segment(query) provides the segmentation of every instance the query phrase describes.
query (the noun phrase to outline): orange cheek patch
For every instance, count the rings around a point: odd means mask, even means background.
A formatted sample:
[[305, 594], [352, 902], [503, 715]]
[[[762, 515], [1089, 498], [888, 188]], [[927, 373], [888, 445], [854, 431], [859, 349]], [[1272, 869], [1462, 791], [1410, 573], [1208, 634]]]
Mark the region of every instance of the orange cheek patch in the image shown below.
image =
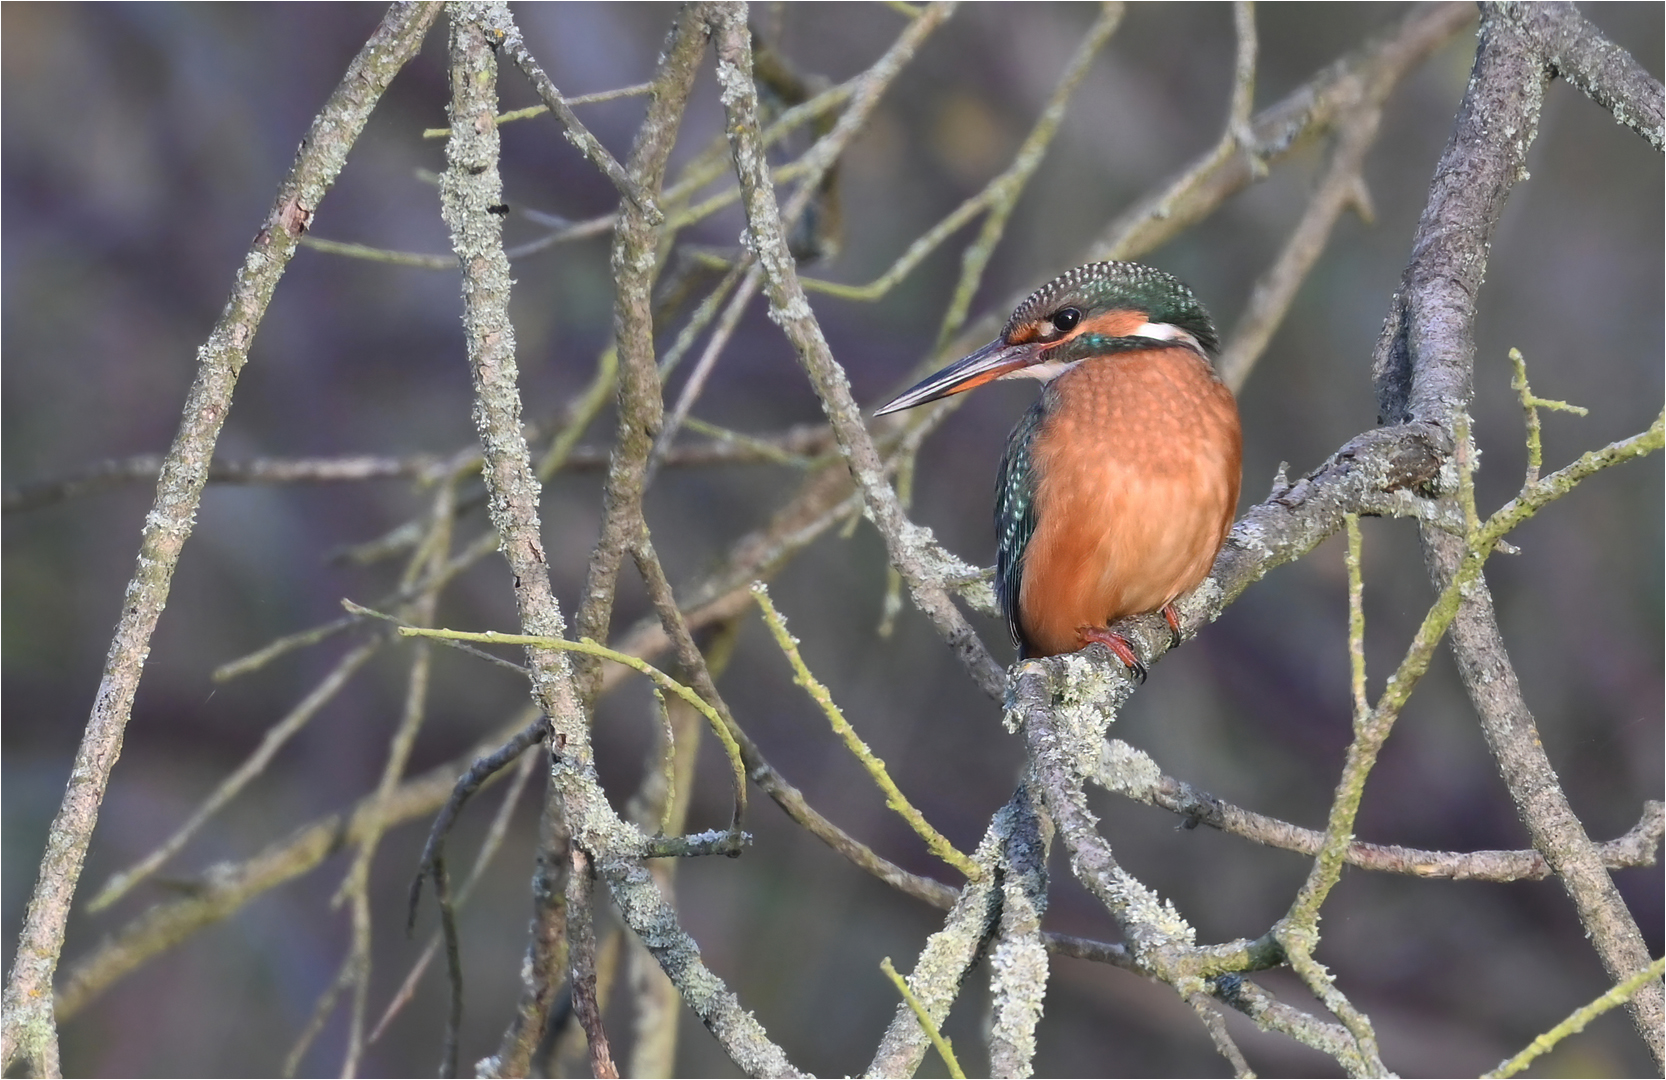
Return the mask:
[[1071, 333], [1064, 336], [1061, 341], [1085, 334], [1096, 334], [1108, 337], [1124, 337], [1132, 335], [1135, 330], [1146, 323], [1147, 319], [1145, 314], [1135, 311], [1120, 310], [1108, 312], [1080, 323]]

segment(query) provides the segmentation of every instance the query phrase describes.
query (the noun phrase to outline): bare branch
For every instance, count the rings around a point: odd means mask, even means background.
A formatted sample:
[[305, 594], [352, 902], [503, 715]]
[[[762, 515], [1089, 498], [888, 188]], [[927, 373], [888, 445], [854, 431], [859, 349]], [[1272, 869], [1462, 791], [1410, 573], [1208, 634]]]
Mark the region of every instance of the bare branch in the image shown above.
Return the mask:
[[[1475, 305], [1493, 232], [1513, 183], [1525, 175], [1525, 158], [1536, 131], [1542, 98], [1552, 67], [1543, 45], [1495, 5], [1484, 5], [1481, 37], [1472, 74], [1452, 135], [1437, 167], [1409, 262], [1377, 348], [1373, 369], [1380, 414], [1388, 423], [1415, 416], [1454, 431], [1463, 418], [1473, 391]], [[1468, 591], [1452, 625], [1452, 647], [1489, 744], [1536, 847], [1545, 854], [1565, 886], [1611, 978], [1619, 983], [1652, 959], [1635, 922], [1563, 792], [1540, 741], [1498, 631], [1488, 590], [1480, 580]], [[1631, 1014], [1658, 1067], [1666, 1058], [1666, 998], [1658, 984], [1649, 984], [1630, 1003]], [[1465, 543], [1439, 530], [1423, 529], [1426, 563], [1438, 588], [1449, 588], [1465, 559]]]
[[1014, 827], [1006, 837], [1001, 854], [1001, 914], [995, 940], [990, 951], [992, 1007], [991, 1044], [991, 1075], [1007, 1077], [1032, 1076], [1038, 1024], [1048, 980], [1048, 961], [1040, 926], [1047, 904], [1048, 877], [1046, 867], [1052, 828], [1042, 821], [1028, 791], [1022, 787], [1013, 798]]
[[527, 48], [518, 26], [510, 23], [498, 45], [530, 81], [547, 108], [561, 122], [566, 139], [601, 171], [652, 225], [663, 221], [663, 215], [620, 164], [590, 132], [574, 113], [553, 83]]
[[1130, 259], [1157, 247], [1207, 215], [1224, 200], [1264, 175], [1265, 167], [1287, 155], [1303, 137], [1326, 128], [1351, 109], [1365, 102], [1381, 102], [1406, 74], [1474, 17], [1473, 6], [1461, 3], [1416, 5], [1392, 28], [1371, 43], [1329, 66], [1312, 80], [1256, 116], [1250, 124], [1250, 145], [1222, 154], [1220, 145], [1204, 154], [1163, 189], [1136, 203], [1111, 223], [1090, 248], [1091, 259]]
[[[315, 868], [328, 856], [367, 837], [373, 820], [374, 796], [367, 795], [346, 812], [331, 814], [302, 826], [287, 838], [274, 843], [244, 861], [212, 865], [181, 897], [156, 904], [74, 963], [60, 985], [55, 1008], [58, 1016], [67, 1020], [128, 972], [198, 931], [235, 913], [252, 899]], [[399, 786], [391, 799], [383, 803], [380, 816], [384, 828], [436, 812], [453, 792], [459, 773], [491, 746], [486, 744], [459, 759], [441, 765]], [[491, 736], [491, 745], [500, 742], [527, 722], [518, 717], [510, 728]]]
[[97, 911], [109, 906], [178, 853], [205, 823], [263, 771], [280, 749], [344, 688], [353, 675], [382, 647], [383, 639], [358, 645], [339, 660], [330, 673], [283, 717], [265, 732], [259, 747], [219, 784], [210, 795], [172, 835], [137, 864], [112, 876], [89, 903], [89, 910]]
[[[1165, 774], [1149, 756], [1119, 740], [1109, 740], [1103, 745], [1101, 762], [1091, 778], [1106, 789], [1181, 816], [1189, 828], [1201, 824], [1269, 846], [1310, 856], [1318, 854], [1325, 834], [1240, 808]], [[1404, 874], [1418, 877], [1494, 881], [1541, 880], [1554, 873], [1543, 855], [1536, 850], [1455, 852], [1434, 851], [1354, 841], [1346, 850], [1346, 864], [1373, 871]], [[1604, 866], [1615, 868], [1656, 865], [1656, 850], [1666, 836], [1666, 814], [1660, 801], [1648, 800], [1638, 823], [1623, 835], [1598, 846]]]
[[572, 865], [567, 888], [567, 927], [569, 943], [569, 976], [575, 1012], [585, 1033], [589, 1051], [592, 1075], [598, 1078], [617, 1078], [619, 1074], [614, 1064], [602, 1022], [596, 975], [596, 946], [593, 924], [594, 877], [588, 857], [580, 847], [574, 846], [570, 850]]
[[[607, 641], [619, 568], [628, 548], [645, 527], [641, 510], [650, 453], [662, 425], [664, 404], [654, 351], [652, 289], [659, 262], [655, 257], [661, 225], [640, 210], [622, 206], [616, 228], [611, 261], [615, 285], [614, 333], [619, 360], [617, 433], [603, 499], [604, 524], [588, 565], [584, 597], [577, 616], [578, 636]], [[628, 166], [632, 181], [653, 198], [660, 188], [707, 37], [704, 6], [696, 4], [682, 8], [667, 40], [647, 114], [638, 132]], [[599, 664], [583, 657], [576, 666], [579, 700], [588, 706], [599, 690]]]
[[[730, 16], [718, 29], [719, 81], [730, 122], [727, 129], [745, 195], [750, 242], [766, 273], [772, 316], [791, 341], [816, 390], [876, 524], [885, 540], [891, 560], [907, 581], [916, 604], [929, 617], [985, 692], [999, 699], [1004, 682], [1001, 670], [931, 571], [928, 532], [909, 522], [883, 473], [879, 458], [843, 371], [834, 358], [799, 285], [775, 197], [755, 134], [758, 128], [756, 91], [752, 81], [749, 36], [743, 20]], [[850, 123], [854, 131], [878, 95], [858, 96], [827, 141], [833, 139]], [[809, 194], [806, 186], [793, 197], [796, 203]]]
[[45, 1075], [59, 1071], [56, 1031], [52, 1015], [52, 981], [63, 944], [64, 928], [93, 828], [117, 756], [154, 630], [168, 596], [173, 570], [192, 527], [214, 447], [252, 341], [273, 292], [304, 232], [384, 89], [416, 50], [439, 9], [434, 3], [395, 4], [349, 66], [344, 77], [312, 125], [244, 262], [222, 315], [198, 356], [198, 371], [186, 402], [179, 431], [164, 463], [156, 500], [142, 531], [137, 565], [107, 658], [97, 698], [74, 763], [68, 788], [50, 831], [4, 993], [4, 1020], [0, 1030], [0, 1063], [8, 1070], [21, 1057]]
[[1617, 121], [1643, 137], [1657, 151], [1666, 150], [1666, 97], [1661, 84], [1622, 48], [1607, 39], [1572, 3], [1557, 2], [1536, 4], [1500, 4], [1496, 14], [1517, 24], [1533, 38], [1556, 74], [1563, 77], [1598, 104], [1612, 113]]
[[1342, 210], [1355, 201], [1365, 156], [1377, 137], [1381, 106], [1368, 103], [1340, 122], [1342, 129], [1332, 150], [1326, 169], [1298, 224], [1273, 265], [1257, 281], [1245, 309], [1215, 364], [1224, 382], [1236, 392], [1242, 388], [1253, 365], [1265, 349], [1322, 251]]

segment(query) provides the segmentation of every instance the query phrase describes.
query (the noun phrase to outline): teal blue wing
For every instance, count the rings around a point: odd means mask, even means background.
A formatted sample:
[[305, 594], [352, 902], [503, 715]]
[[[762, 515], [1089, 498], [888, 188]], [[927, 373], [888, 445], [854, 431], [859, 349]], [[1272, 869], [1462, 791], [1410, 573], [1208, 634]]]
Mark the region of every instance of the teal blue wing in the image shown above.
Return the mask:
[[1036, 526], [1036, 478], [1032, 458], [1032, 444], [1047, 415], [1049, 394], [1044, 393], [1012, 431], [1001, 464], [995, 495], [995, 526], [997, 541], [995, 590], [1021, 658], [1026, 654], [1025, 638], [1020, 622], [1019, 604], [1025, 551]]

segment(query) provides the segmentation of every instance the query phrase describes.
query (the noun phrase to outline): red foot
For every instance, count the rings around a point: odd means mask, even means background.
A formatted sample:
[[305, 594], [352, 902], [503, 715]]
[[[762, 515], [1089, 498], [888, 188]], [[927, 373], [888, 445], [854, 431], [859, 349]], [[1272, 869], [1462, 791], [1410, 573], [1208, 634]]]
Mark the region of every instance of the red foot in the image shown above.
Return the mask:
[[1143, 684], [1146, 680], [1147, 670], [1145, 666], [1139, 659], [1127, 639], [1105, 627], [1095, 626], [1082, 626], [1077, 628], [1077, 636], [1083, 645], [1097, 643], [1105, 646], [1131, 671], [1139, 682]]
[[1169, 603], [1163, 606], [1162, 613], [1171, 630], [1171, 648], [1177, 648], [1182, 642], [1182, 636], [1178, 613], [1173, 604]]

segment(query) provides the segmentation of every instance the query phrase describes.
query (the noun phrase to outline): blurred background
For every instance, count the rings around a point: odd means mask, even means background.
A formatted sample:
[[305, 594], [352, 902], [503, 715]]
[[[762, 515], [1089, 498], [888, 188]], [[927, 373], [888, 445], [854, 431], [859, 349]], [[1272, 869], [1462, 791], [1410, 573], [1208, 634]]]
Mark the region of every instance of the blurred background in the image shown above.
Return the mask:
[[[382, 9], [340, 5], [5, 6], [3, 14], [3, 476], [7, 489], [112, 457], [166, 450], [202, 343], [302, 134]], [[427, 505], [408, 481], [313, 487], [209, 487], [176, 577], [84, 873], [81, 899], [162, 841], [353, 643], [337, 638], [223, 686], [208, 679], [216, 666], [388, 591], [397, 570], [331, 562], [333, 550], [381, 535]], [[1506, 350], [1523, 349], [1536, 393], [1590, 407], [1590, 416], [1545, 415], [1546, 469], [1649, 425], [1662, 403], [1661, 158], [1576, 91], [1551, 85], [1528, 167], [1498, 230], [1479, 311], [1476, 409], [1483, 513], [1516, 492], [1526, 457]], [[1523, 529], [1487, 572], [1525, 694], [1575, 809], [1598, 840], [1620, 835], [1662, 791], [1662, 470], [1659, 456], [1602, 474]], [[1327, 907], [1320, 958], [1377, 1024], [1387, 1062], [1406, 1076], [1487, 1070], [1607, 986], [1561, 886], [1409, 880], [1349, 870]], [[300, 251], [276, 293], [220, 443], [220, 457], [453, 453], [474, 440], [456, 275]], [[1337, 539], [1250, 589], [1219, 622], [1158, 666], [1113, 731], [1179, 777], [1248, 808], [1321, 828], [1348, 736], [1345, 580]], [[907, 969], [941, 916], [863, 876], [759, 798], [745, 857], [684, 863], [678, 905], [708, 960], [800, 1067], [835, 1076], [863, 1069], [895, 1005], [879, 959]], [[808, 272], [856, 284], [874, 279], [918, 235], [1006, 166], [1095, 12], [1085, 5], [966, 5], [928, 41], [844, 160], [842, 253]], [[1246, 505], [1263, 498], [1281, 461], [1300, 474], [1375, 420], [1368, 361], [1469, 70], [1474, 32], [1466, 28], [1395, 92], [1367, 168], [1376, 224], [1347, 215], [1243, 393]], [[823, 535], [773, 585], [811, 666], [927, 817], [966, 849], [1017, 782], [1022, 748], [916, 611], [880, 639], [884, 548], [869, 526]], [[4, 932], [8, 965], [39, 855], [95, 690], [153, 486], [145, 482], [4, 519]], [[349, 925], [328, 903], [349, 860], [341, 854], [134, 972], [63, 1027], [66, 1075], [244, 1075], [276, 1069], [341, 961]], [[1234, 45], [1227, 5], [1137, 4], [1094, 66], [998, 250], [973, 312], [988, 312], [1077, 262], [1108, 219], [1215, 143], [1225, 119]], [[1360, 838], [1449, 851], [1527, 846], [1450, 660], [1443, 651], [1389, 742], [1364, 798]], [[372, 788], [400, 707], [406, 657], [383, 652], [162, 873], [176, 880], [248, 855]], [[445, 123], [444, 33], [438, 28], [377, 109], [312, 234], [409, 251], [448, 251], [433, 183], [444, 149], [420, 130]], [[1038, 1075], [1229, 1075], [1194, 1016], [1169, 990], [1102, 965], [1057, 958], [1039, 1038]], [[842, 751], [754, 617], [721, 684], [740, 722], [813, 806], [905, 867], [950, 881]], [[1285, 909], [1308, 863], [1099, 795], [1102, 828], [1128, 869], [1175, 902], [1207, 941], [1262, 933]], [[514, 313], [529, 418], [548, 417], [589, 380], [612, 323], [605, 235], [517, 261]], [[1322, 157], [1316, 143], [1146, 260], [1187, 279], [1227, 331], [1300, 214]], [[1006, 432], [1035, 393], [1027, 382], [974, 394], [923, 449], [913, 515], [970, 562], [992, 562], [991, 487]], [[462, 1062], [493, 1050], [520, 989], [539, 781], [461, 923], [468, 993]], [[755, 465], [663, 472], [646, 509], [672, 581], [688, 581], [787, 500], [800, 479], [790, 467]], [[968, 231], [875, 304], [812, 297], [860, 401], [881, 402], [930, 349]], [[565, 3], [518, 8], [529, 45], [567, 95], [647, 80], [673, 8]], [[753, 434], [820, 419], [820, 410], [785, 341], [754, 304], [694, 415]], [[1259, 109], [1400, 15], [1396, 4], [1260, 4]], [[1368, 659], [1378, 688], [1432, 599], [1411, 522], [1365, 522]], [[610, 210], [613, 191], [544, 118], [504, 127], [504, 176], [511, 205], [580, 219]], [[800, 71], [847, 79], [885, 51], [903, 20], [879, 4], [755, 7]], [[515, 675], [440, 649], [430, 718], [410, 766], [415, 773], [458, 755], [526, 703]], [[404, 894], [427, 820], [393, 830], [376, 858], [375, 1018], [423, 944], [401, 933]], [[544, 496], [545, 543], [563, 608], [574, 610], [598, 524], [600, 473], [562, 473]], [[363, 1064], [367, 1075], [426, 1075], [435, 1064], [446, 995], [437, 967]], [[645, 687], [629, 683], [600, 708], [597, 759], [617, 802], [634, 790], [655, 722]], [[1643, 1075], [1650, 1064], [1625, 1015], [1615, 1011], [1541, 1062], [1540, 1075]], [[440, 625], [510, 629], [516, 620], [503, 564], [482, 561], [441, 600]], [[1657, 76], [1663, 68], [1660, 4], [1588, 4], [1586, 14]], [[1229, 1017], [1252, 1065], [1265, 1074], [1331, 1075], [1335, 1063]], [[1049, 928], [1108, 939], [1116, 931], [1056, 854]], [[162, 879], [69, 926], [66, 965], [172, 891]], [[1657, 956], [1662, 949], [1662, 875], [1652, 867], [1615, 874]], [[987, 976], [971, 977], [945, 1031], [981, 1070]], [[722, 132], [709, 56], [672, 169]], [[623, 158], [643, 109], [634, 98], [584, 108], [585, 123]], [[734, 1068], [685, 1011], [678, 1073], [726, 1076]], [[725, 822], [727, 771], [707, 756], [690, 826]], [[338, 1010], [300, 1070], [336, 1073], [347, 1028]], [[470, 857], [500, 796], [472, 805], [452, 843], [453, 863]], [[732, 250], [743, 225], [732, 208], [686, 238]], [[627, 567], [614, 629], [650, 612]], [[1273, 972], [1263, 982], [1296, 1005], [1312, 1005], [1293, 979]], [[536, 100], [512, 71], [501, 80], [506, 108]], [[980, 617], [987, 641], [1008, 658], [1004, 629]], [[612, 440], [611, 409], [581, 443]], [[512, 214], [511, 243], [541, 230]]]

